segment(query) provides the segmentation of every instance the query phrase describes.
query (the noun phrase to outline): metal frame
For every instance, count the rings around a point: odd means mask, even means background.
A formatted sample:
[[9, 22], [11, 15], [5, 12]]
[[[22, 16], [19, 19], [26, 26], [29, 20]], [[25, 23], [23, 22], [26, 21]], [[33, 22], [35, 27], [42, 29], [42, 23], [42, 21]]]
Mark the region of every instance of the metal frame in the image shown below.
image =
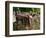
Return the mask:
[[[44, 3], [40, 3], [30, 2], [24, 2], [12, 1], [5, 1], [5, 36], [8, 37], [19, 36], [24, 36], [35, 35], [44, 35], [45, 33], [45, 4]], [[43, 33], [32, 34], [28, 34], [16, 35], [9, 35], [9, 4], [12, 3], [16, 3], [27, 4], [34, 4], [39, 5], [43, 5], [43, 7], [44, 11], [43, 9], [44, 14], [42, 15], [44, 15], [43, 18], [44, 23], [42, 24], [44, 25], [43, 28]]]

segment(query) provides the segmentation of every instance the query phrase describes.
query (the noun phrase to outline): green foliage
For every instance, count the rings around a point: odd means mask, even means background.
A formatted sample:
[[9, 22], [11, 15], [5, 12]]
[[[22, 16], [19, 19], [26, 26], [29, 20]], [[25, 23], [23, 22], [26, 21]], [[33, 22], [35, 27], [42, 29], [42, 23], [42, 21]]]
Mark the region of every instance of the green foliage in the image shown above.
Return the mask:
[[[34, 13], [39, 14], [40, 12], [40, 8], [31, 8], [19, 7], [13, 7], [13, 11], [18, 12], [16, 11], [26, 12], [30, 12], [31, 11], [33, 15]], [[18, 8], [19, 8], [19, 9], [18, 10]]]

